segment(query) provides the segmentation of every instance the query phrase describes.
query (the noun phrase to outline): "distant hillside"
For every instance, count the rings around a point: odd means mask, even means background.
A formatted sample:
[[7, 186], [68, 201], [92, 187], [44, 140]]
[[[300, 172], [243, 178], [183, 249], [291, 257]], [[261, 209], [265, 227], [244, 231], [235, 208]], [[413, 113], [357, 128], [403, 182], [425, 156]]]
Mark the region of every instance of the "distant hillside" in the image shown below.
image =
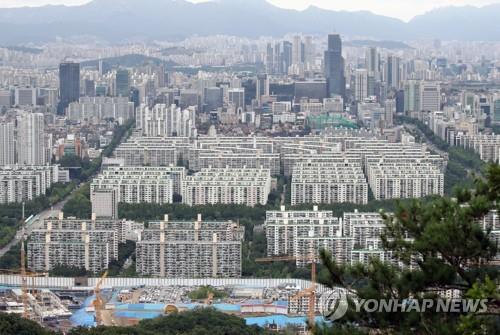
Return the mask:
[[359, 47], [374, 47], [390, 49], [411, 49], [413, 48], [405, 43], [397, 41], [388, 41], [366, 40], [353, 40], [351, 41], [344, 42], [344, 45], [348, 46]]
[[0, 46], [0, 49], [3, 48], [8, 50], [21, 52], [25, 53], [38, 54], [42, 53], [44, 51], [42, 49], [25, 47], [23, 46]]
[[500, 41], [500, 3], [479, 8], [467, 6], [442, 8], [416, 17], [407, 24], [400, 20], [363, 11], [352, 12], [325, 10], [312, 6], [303, 11], [299, 11], [279, 8], [263, 0], [221, 0], [196, 4], [183, 0], [95, 0], [87, 4], [79, 6], [47, 6], [35, 8], [26, 7], [22, 8], [2, 9], [0, 13], [0, 31], [9, 33], [0, 34], [0, 44], [15, 45], [29, 42], [52, 41], [57, 37], [92, 36], [111, 41], [151, 40], [158, 39], [178, 39], [196, 34], [201, 35], [221, 34], [254, 37], [265, 35], [282, 36], [287, 33], [300, 32], [310, 34], [323, 34], [334, 31], [353, 38], [402, 41], [415, 39], [478, 40]]
[[120, 56], [116, 57], [93, 60], [82, 62], [80, 66], [87, 67], [97, 67], [101, 60], [111, 66], [115, 67], [119, 66], [128, 67], [136, 67], [141, 66], [147, 64], [152, 64], [157, 65], [164, 64], [167, 68], [176, 66], [177, 64], [173, 62], [164, 62], [163, 60], [156, 58], [138, 54], [130, 54], [128, 55]]

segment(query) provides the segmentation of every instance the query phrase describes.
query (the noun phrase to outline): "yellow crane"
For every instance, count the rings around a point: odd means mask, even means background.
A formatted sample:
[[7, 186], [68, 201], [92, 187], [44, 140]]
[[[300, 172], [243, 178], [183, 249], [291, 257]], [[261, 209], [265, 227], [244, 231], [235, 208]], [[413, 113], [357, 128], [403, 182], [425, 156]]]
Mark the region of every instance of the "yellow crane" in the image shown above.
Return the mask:
[[104, 282], [108, 275], [108, 271], [105, 271], [103, 275], [101, 276], [94, 289], [95, 298], [93, 302], [93, 304], [95, 311], [95, 318], [97, 326], [101, 325], [102, 323], [102, 310], [104, 309], [105, 305], [104, 299], [101, 295], [101, 288]]
[[310, 329], [313, 330], [315, 326], [315, 316], [316, 294], [316, 264], [317, 258], [313, 254], [308, 256], [301, 257], [289, 256], [280, 256], [260, 258], [256, 259], [256, 262], [263, 263], [271, 262], [288, 261], [306, 261], [311, 262], [311, 285], [309, 288], [299, 291], [295, 298], [299, 299], [303, 297], [308, 297], [308, 311], [307, 316]]

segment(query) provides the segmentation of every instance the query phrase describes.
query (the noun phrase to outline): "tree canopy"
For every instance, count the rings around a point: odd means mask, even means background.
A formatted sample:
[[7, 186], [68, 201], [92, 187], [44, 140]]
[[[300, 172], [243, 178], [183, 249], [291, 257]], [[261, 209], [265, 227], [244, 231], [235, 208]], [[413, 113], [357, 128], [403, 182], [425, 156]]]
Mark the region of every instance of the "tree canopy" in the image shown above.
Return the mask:
[[[351, 302], [346, 316], [336, 321], [334, 327], [317, 329], [317, 334], [340, 334], [353, 331], [367, 333], [371, 331], [388, 334], [498, 334], [500, 330], [500, 297], [498, 291], [499, 270], [492, 262], [498, 254], [498, 248], [490, 229], [484, 229], [477, 223], [492, 211], [499, 209], [500, 189], [500, 165], [492, 165], [487, 168], [484, 178], [476, 178], [473, 189], [457, 189], [454, 198], [444, 197], [428, 202], [414, 200], [409, 203], [400, 203], [392, 215], [383, 214], [386, 226], [381, 238], [385, 249], [391, 252], [403, 266], [398, 266], [371, 259], [367, 265], [362, 264], [338, 266], [331, 255], [323, 251], [322, 258], [328, 274], [325, 284], [331, 287], [343, 287], [351, 293]], [[425, 312], [378, 312], [369, 313], [355, 308], [353, 301], [364, 299], [393, 299], [404, 301], [440, 298], [440, 292], [458, 292], [461, 297], [473, 299], [488, 299], [486, 312], [476, 313], [463, 311], [454, 313], [437, 313], [431, 309]]]

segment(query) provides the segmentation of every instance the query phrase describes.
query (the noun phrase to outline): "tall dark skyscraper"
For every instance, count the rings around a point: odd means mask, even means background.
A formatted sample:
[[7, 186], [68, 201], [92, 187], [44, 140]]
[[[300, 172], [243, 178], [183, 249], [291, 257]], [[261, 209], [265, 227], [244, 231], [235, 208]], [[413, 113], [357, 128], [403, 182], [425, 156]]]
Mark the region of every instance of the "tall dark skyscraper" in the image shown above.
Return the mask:
[[288, 42], [289, 41], [284, 41], [283, 44], [282, 63], [282, 73], [286, 74], [287, 72], [288, 74], [288, 68], [291, 66], [292, 62], [292, 50], [293, 48], [292, 43]]
[[325, 72], [325, 76], [327, 80], [327, 84], [328, 96], [331, 97], [335, 95], [339, 95], [345, 98], [345, 83], [344, 64], [344, 60], [342, 56], [342, 42], [340, 36], [337, 34], [330, 34], [328, 37], [328, 48], [325, 52], [324, 56]]
[[116, 89], [116, 96], [127, 97], [129, 96], [130, 92], [130, 75], [128, 70], [124, 69], [118, 69], [116, 75], [115, 87]]
[[80, 96], [80, 63], [66, 62], [60, 64], [59, 70], [60, 92], [60, 100], [58, 108], [58, 113], [63, 114], [65, 110], [71, 102], [78, 101]]

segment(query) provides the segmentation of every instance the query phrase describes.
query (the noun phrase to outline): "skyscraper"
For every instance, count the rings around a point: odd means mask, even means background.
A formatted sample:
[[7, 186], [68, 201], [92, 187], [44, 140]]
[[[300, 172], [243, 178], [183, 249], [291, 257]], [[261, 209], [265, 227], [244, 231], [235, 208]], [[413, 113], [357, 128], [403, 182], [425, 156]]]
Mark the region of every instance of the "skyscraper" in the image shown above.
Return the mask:
[[388, 55], [387, 60], [385, 66], [385, 80], [387, 84], [387, 88], [394, 88], [399, 89], [400, 87], [401, 75], [400, 62], [400, 58], [397, 57], [392, 55]]
[[115, 82], [116, 96], [127, 97], [129, 96], [130, 92], [130, 86], [129, 71], [125, 69], [118, 69], [115, 78]]
[[419, 111], [420, 107], [420, 81], [414, 80], [408, 80], [404, 86], [404, 112], [412, 112]]
[[8, 122], [6, 123], [0, 123], [0, 166], [11, 165], [15, 164], [15, 160], [14, 131], [14, 126], [13, 122]]
[[345, 97], [345, 83], [344, 64], [344, 60], [342, 56], [342, 42], [340, 36], [337, 34], [330, 34], [328, 37], [328, 48], [325, 52], [324, 57], [325, 72], [325, 76], [327, 80], [327, 84], [328, 96], [331, 97], [338, 95]]
[[298, 65], [302, 63], [302, 54], [303, 49], [301, 37], [297, 35], [293, 37], [292, 54], [292, 64], [294, 65]]
[[274, 55], [274, 51], [271, 43], [268, 43], [267, 45], [266, 56], [266, 69], [267, 73], [272, 74], [274, 73], [274, 59], [275, 61]]
[[17, 143], [18, 165], [45, 165], [47, 161], [45, 144], [44, 123], [44, 115], [40, 113], [21, 112], [17, 118]]
[[245, 89], [243, 88], [230, 88], [228, 91], [228, 101], [234, 106], [236, 110], [240, 107], [244, 109], [245, 105]]
[[355, 99], [358, 101], [362, 101], [366, 98], [368, 97], [368, 71], [365, 69], [357, 69], [355, 73]]
[[291, 45], [293, 44], [288, 41], [284, 41], [283, 44], [282, 64], [282, 73], [286, 74], [288, 71], [292, 63], [292, 52], [293, 46]]
[[63, 114], [65, 110], [69, 105], [72, 102], [78, 101], [80, 96], [80, 63], [71, 62], [60, 63], [59, 72], [60, 98], [58, 113]]
[[306, 36], [305, 39], [303, 46], [304, 48], [304, 62], [306, 66], [307, 69], [311, 69], [313, 67], [314, 63], [315, 50], [312, 36]]
[[379, 55], [376, 48], [375, 47], [371, 47], [366, 50], [366, 52], [365, 63], [367, 71], [377, 79], [378, 79], [380, 68], [380, 60]]

